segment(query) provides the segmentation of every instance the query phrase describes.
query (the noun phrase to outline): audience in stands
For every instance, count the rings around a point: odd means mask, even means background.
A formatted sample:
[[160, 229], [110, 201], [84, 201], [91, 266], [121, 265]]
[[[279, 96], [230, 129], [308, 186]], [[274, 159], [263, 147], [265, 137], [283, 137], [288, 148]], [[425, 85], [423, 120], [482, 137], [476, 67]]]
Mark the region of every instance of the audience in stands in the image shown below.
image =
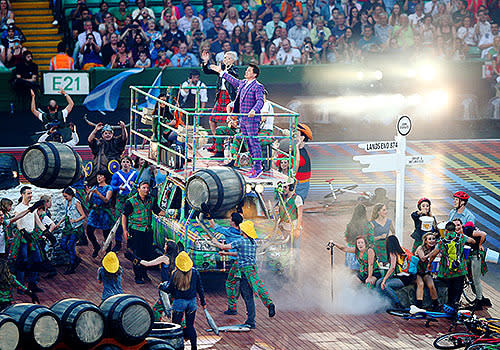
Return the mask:
[[[213, 61], [228, 51], [235, 51], [241, 64], [255, 62], [261, 65], [284, 64], [309, 64], [343, 62], [361, 62], [378, 55], [433, 55], [440, 59], [464, 60], [474, 58], [496, 60], [498, 51], [493, 43], [498, 35], [500, 12], [495, 6], [469, 5], [467, 0], [460, 0], [451, 5], [439, 0], [430, 0], [424, 4], [418, 0], [409, 0], [405, 2], [370, 0], [359, 3], [355, 0], [349, 0], [341, 4], [334, 0], [323, 2], [315, 0], [263, 0], [262, 4], [242, 0], [234, 4], [229, 0], [224, 0], [221, 5], [214, 5], [214, 0], [205, 0], [202, 5], [185, 0], [176, 5], [170, 0], [165, 0], [162, 8], [148, 6], [147, 0], [136, 0], [135, 6], [124, 0], [114, 8], [103, 2], [94, 10], [83, 0], [78, 0], [70, 15], [73, 42], [66, 43], [70, 50], [74, 49], [75, 68], [81, 69], [86, 63], [101, 64], [107, 67], [159, 66], [194, 67], [199, 65], [202, 49], [209, 50]], [[5, 67], [12, 67], [20, 62], [23, 49], [17, 38], [25, 39], [16, 27], [7, 23], [13, 22], [14, 16], [7, 1], [0, 0], [0, 24], [4, 30], [1, 37], [0, 58]], [[89, 33], [93, 36], [94, 44], [85, 49]], [[139, 55], [146, 50], [146, 60], [141, 61]], [[119, 51], [119, 41], [125, 44], [124, 52]]]

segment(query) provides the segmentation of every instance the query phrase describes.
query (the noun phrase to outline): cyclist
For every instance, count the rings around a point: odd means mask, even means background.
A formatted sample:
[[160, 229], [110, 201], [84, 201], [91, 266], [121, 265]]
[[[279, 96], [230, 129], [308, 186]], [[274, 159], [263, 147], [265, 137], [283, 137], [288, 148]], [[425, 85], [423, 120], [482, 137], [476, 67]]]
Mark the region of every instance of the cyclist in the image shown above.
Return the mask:
[[415, 254], [419, 259], [419, 262], [417, 266], [416, 282], [417, 286], [416, 291], [416, 306], [419, 308], [423, 308], [424, 284], [428, 287], [432, 301], [432, 310], [436, 312], [439, 308], [439, 304], [437, 292], [429, 267], [429, 257], [436, 245], [436, 235], [432, 232], [426, 232], [422, 238], [422, 244], [416, 249]]
[[459, 191], [453, 194], [454, 202], [454, 208], [450, 210], [448, 221], [452, 221], [455, 219], [460, 219], [463, 223], [471, 221], [475, 225], [475, 217], [471, 211], [466, 208], [467, 202], [468, 204], [469, 195], [463, 191]]
[[484, 251], [483, 244], [486, 238], [486, 233], [475, 228], [472, 222], [467, 222], [464, 226], [459, 218], [452, 221], [456, 227], [456, 232], [462, 234], [462, 233], [468, 237], [473, 238], [476, 242], [472, 244], [467, 263], [468, 270], [470, 272], [474, 286], [474, 291], [476, 295], [476, 299], [473, 304], [474, 310], [481, 310], [483, 306], [491, 306], [491, 302], [488, 298], [484, 298], [482, 292], [481, 275], [482, 259], [481, 255]]
[[465, 275], [467, 274], [466, 261], [463, 257], [463, 251], [466, 243], [473, 244], [475, 240], [456, 232], [456, 224], [450, 221], [446, 224], [445, 229], [444, 238], [440, 240], [435, 248], [429, 257], [430, 264], [436, 256], [441, 252], [441, 259], [438, 272], [438, 277], [447, 285], [448, 293], [448, 306], [457, 308], [460, 297], [463, 292]]
[[350, 247], [341, 245], [331, 241], [329, 242], [342, 251], [355, 254], [360, 266], [359, 270], [358, 277], [362, 283], [373, 286], [376, 284], [377, 280], [382, 277], [381, 271], [378, 263], [376, 254], [373, 248], [369, 247], [366, 236], [358, 236], [356, 239], [355, 247]]

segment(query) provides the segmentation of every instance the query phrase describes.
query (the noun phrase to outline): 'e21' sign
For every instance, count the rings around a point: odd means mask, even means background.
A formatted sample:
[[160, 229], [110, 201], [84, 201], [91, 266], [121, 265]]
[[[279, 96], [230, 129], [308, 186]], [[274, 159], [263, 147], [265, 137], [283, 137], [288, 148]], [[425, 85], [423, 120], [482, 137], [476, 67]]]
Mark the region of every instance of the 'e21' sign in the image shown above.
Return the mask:
[[88, 73], [84, 72], [80, 73], [76, 73], [64, 72], [60, 72], [48, 72], [43, 74], [44, 92], [46, 95], [50, 95], [59, 94], [61, 88], [71, 95], [89, 95], [89, 80]]

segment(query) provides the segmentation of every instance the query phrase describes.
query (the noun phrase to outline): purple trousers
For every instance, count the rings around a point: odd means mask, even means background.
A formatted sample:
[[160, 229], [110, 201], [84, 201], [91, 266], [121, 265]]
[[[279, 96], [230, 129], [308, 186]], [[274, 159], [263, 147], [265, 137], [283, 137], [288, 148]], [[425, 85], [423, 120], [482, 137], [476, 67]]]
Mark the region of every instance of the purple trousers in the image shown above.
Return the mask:
[[261, 160], [254, 160], [257, 158], [261, 158], [261, 146], [258, 138], [257, 138], [259, 130], [260, 120], [262, 118], [256, 116], [252, 118], [246, 117], [242, 117], [240, 123], [240, 130], [244, 136], [256, 136], [251, 138], [245, 138], [245, 140], [252, 158], [254, 159], [252, 169], [262, 169]]

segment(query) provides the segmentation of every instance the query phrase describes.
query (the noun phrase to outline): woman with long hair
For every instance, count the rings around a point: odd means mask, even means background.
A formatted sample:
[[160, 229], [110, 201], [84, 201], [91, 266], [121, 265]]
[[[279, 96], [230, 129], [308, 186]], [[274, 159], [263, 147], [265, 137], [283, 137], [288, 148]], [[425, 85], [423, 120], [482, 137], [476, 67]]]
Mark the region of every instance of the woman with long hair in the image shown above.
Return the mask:
[[386, 241], [386, 259], [390, 262], [390, 266], [383, 279], [379, 279], [376, 284], [377, 288], [392, 301], [393, 306], [400, 309], [402, 306], [397, 295], [394, 291], [415, 282], [415, 276], [402, 271], [402, 263], [408, 258], [405, 251], [400, 245], [398, 238], [392, 234]]
[[277, 48], [275, 44], [271, 42], [268, 42], [266, 46], [262, 51], [260, 57], [260, 61], [262, 65], [277, 65], [277, 52], [278, 52]]
[[401, 11], [401, 7], [397, 2], [393, 7], [389, 20], [389, 23], [387, 23], [393, 27], [400, 24], [400, 17], [402, 13]]
[[265, 51], [261, 47], [265, 46], [268, 40], [267, 35], [265, 31], [263, 22], [261, 19], [257, 19], [254, 27], [248, 34], [248, 41], [252, 43], [254, 48], [254, 51], [259, 54]]
[[439, 22], [437, 30], [439, 36], [440, 35], [443, 39], [443, 40], [446, 44], [453, 45], [456, 34], [455, 28], [452, 24], [452, 22], [451, 17], [447, 16], [445, 16]]
[[118, 43], [117, 47], [117, 51], [116, 53], [112, 55], [110, 64], [111, 68], [130, 68], [134, 66], [134, 61], [132, 57], [132, 53], [126, 49], [126, 44], [122, 41]]
[[[362, 204], [358, 204], [354, 209], [351, 219], [347, 225], [344, 234], [345, 240], [348, 247], [355, 247], [356, 237], [362, 236], [367, 238], [373, 235], [373, 225], [368, 221], [366, 207]], [[359, 267], [354, 254], [350, 253], [346, 253], [345, 260], [345, 265], [356, 271]]]
[[423, 308], [424, 284], [428, 287], [432, 301], [432, 310], [439, 310], [439, 304], [437, 292], [431, 273], [432, 268], [429, 268], [429, 258], [436, 245], [436, 235], [432, 232], [428, 232], [422, 236], [422, 243], [416, 250], [415, 255], [419, 258], [419, 262], [417, 266], [416, 282], [417, 286], [416, 291], [416, 307]]
[[227, 15], [222, 24], [223, 28], [227, 31], [230, 37], [232, 36], [233, 31], [236, 26], [238, 26], [242, 27], [244, 24], [242, 20], [239, 17], [237, 9], [234, 7], [230, 7], [227, 12]]
[[373, 225], [373, 236], [369, 237], [369, 242], [373, 243], [375, 251], [380, 258], [380, 262], [387, 263], [386, 257], [385, 246], [386, 246], [385, 241], [390, 234], [394, 234], [395, 232], [394, 226], [392, 220], [387, 217], [388, 210], [385, 204], [381, 203], [377, 203], [373, 208], [371, 220], [371, 224]]
[[355, 247], [350, 247], [341, 245], [330, 241], [336, 247], [340, 250], [346, 253], [351, 253], [355, 255], [360, 267], [357, 275], [361, 282], [374, 286], [377, 280], [382, 277], [381, 271], [377, 261], [377, 257], [375, 252], [373, 248], [369, 247], [368, 242], [365, 236], [356, 237]]
[[174, 300], [172, 306], [173, 313], [172, 322], [181, 325], [182, 317], [185, 320], [184, 337], [190, 340], [192, 350], [197, 349], [197, 336], [194, 324], [197, 308], [196, 295], [198, 294], [203, 309], [206, 309], [206, 305], [203, 287], [199, 272], [193, 266], [193, 262], [186, 252], [181, 251], [175, 259], [175, 263], [176, 269], [172, 272], [171, 282], [164, 291], [172, 296]]
[[11, 11], [10, 6], [7, 0], [0, 0], [0, 29], [3, 31], [7, 29], [9, 20], [14, 20], [14, 13]]
[[239, 55], [244, 49], [245, 44], [247, 41], [247, 36], [243, 31], [243, 30], [241, 26], [236, 26], [233, 30], [233, 32], [231, 38], [231, 43], [233, 48], [235, 48]]
[[358, 7], [352, 7], [348, 13], [349, 13], [348, 19], [348, 23], [347, 25], [351, 28], [353, 27], [359, 22], [360, 10]]
[[92, 188], [87, 195], [86, 201], [90, 204], [91, 209], [88, 218], [87, 231], [87, 235], [93, 246], [93, 252], [92, 257], [97, 257], [101, 246], [98, 242], [95, 235], [95, 229], [102, 229], [104, 239], [105, 241], [111, 230], [113, 215], [111, 208], [111, 201], [113, 192], [113, 188], [107, 184], [107, 178], [108, 174], [107, 170], [100, 170], [97, 174], [97, 185]]
[[60, 245], [61, 249], [68, 253], [70, 259], [70, 263], [67, 268], [64, 274], [73, 274], [81, 261], [81, 260], [76, 254], [75, 247], [77, 242], [84, 234], [83, 230], [84, 226], [85, 214], [82, 206], [79, 200], [75, 196], [74, 190], [70, 187], [63, 189], [63, 196], [66, 201], [65, 212], [64, 217], [58, 225], [64, 223]]

